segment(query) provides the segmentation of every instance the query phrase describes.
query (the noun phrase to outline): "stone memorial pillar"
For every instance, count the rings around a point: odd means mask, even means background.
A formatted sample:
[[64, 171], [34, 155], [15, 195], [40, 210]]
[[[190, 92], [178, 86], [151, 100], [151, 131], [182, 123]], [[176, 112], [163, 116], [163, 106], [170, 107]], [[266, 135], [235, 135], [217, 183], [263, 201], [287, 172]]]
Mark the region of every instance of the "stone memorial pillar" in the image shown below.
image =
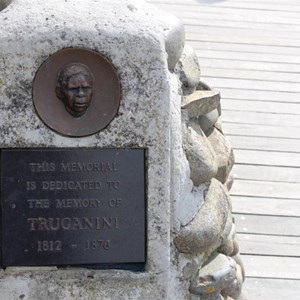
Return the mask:
[[0, 2], [0, 137], [1, 159], [1, 255], [0, 286], [2, 299], [241, 299], [242, 265], [239, 258], [228, 190], [231, 186], [230, 173], [233, 162], [232, 148], [222, 133], [220, 118], [220, 95], [200, 81], [199, 65], [192, 49], [184, 45], [184, 28], [177, 19], [141, 1], [135, 0], [15, 0]]

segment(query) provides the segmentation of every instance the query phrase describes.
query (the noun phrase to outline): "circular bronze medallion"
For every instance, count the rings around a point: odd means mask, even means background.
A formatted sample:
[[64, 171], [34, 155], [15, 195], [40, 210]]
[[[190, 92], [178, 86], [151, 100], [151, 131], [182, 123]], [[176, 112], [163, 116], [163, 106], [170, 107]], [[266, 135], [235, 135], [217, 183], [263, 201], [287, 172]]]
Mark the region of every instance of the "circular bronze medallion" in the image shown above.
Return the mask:
[[94, 134], [107, 126], [117, 114], [120, 102], [120, 84], [119, 79], [111, 63], [101, 55], [94, 51], [78, 48], [68, 48], [57, 52], [49, 57], [41, 66], [37, 72], [33, 85], [33, 99], [35, 108], [39, 116], [45, 124], [55, 131], [66, 136], [79, 137]]

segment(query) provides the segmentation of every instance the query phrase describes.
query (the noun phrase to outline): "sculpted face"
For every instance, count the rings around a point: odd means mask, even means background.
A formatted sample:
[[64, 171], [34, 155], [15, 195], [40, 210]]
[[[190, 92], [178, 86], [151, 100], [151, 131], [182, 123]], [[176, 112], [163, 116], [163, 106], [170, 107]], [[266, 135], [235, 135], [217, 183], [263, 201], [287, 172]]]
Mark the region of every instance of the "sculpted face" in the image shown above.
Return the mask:
[[70, 77], [67, 82], [67, 85], [64, 91], [64, 103], [68, 111], [75, 114], [82, 115], [90, 105], [92, 98], [92, 87], [85, 75], [79, 73]]
[[63, 102], [67, 111], [74, 117], [79, 117], [83, 115], [89, 107], [91, 103], [93, 92], [92, 88], [93, 82], [92, 76], [86, 66], [77, 64], [68, 66], [61, 72], [58, 80], [58, 84], [56, 90], [57, 95]]

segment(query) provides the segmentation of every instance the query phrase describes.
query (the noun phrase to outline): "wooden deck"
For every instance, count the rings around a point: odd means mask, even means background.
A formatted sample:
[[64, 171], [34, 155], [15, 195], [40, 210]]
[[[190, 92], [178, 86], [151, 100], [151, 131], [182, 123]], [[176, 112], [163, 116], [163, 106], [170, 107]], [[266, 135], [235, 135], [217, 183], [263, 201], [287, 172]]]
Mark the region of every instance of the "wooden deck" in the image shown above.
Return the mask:
[[236, 175], [235, 183], [231, 192], [234, 212], [239, 234], [240, 247], [246, 269], [247, 277], [244, 287], [244, 298], [250, 300], [300, 299], [300, 75], [300, 1], [295, 0], [148, 0], [163, 9], [178, 16], [186, 26], [187, 43], [196, 49], [202, 69], [202, 79], [211, 86], [218, 88], [222, 93], [223, 120], [227, 135], [235, 148], [236, 164], [234, 171]]

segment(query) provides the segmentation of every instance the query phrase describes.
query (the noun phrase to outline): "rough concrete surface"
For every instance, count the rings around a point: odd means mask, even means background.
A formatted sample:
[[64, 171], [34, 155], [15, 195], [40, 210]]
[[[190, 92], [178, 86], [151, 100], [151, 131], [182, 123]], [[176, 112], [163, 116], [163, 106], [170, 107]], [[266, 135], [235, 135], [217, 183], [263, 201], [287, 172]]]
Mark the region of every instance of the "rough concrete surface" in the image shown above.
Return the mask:
[[[170, 232], [171, 228], [170, 203], [170, 151], [171, 147], [170, 132], [171, 116], [176, 107], [170, 103], [177, 102], [179, 83], [168, 70], [171, 50], [166, 51], [166, 43], [173, 32], [178, 32], [176, 19], [141, 1], [131, 0], [56, 0], [46, 1], [16, 0], [0, 13], [0, 144], [1, 148], [26, 147], [142, 147], [148, 148], [147, 217], [147, 258], [146, 271], [140, 274], [135, 272], [114, 270], [104, 271], [90, 271], [78, 268], [59, 269], [47, 272], [42, 268], [37, 271], [19, 270], [2, 270], [0, 274], [1, 297], [8, 299], [20, 298], [25, 299], [116, 299], [122, 295], [127, 299], [174, 299], [176, 294], [183, 299], [188, 292], [185, 282], [179, 283], [176, 267], [170, 265]], [[32, 82], [39, 67], [50, 55], [66, 47], [77, 47], [91, 49], [105, 56], [113, 65], [121, 81], [122, 97], [118, 115], [105, 130], [91, 136], [82, 138], [70, 138], [62, 136], [49, 129], [37, 116], [32, 101]], [[172, 59], [173, 65], [182, 52], [176, 50]], [[176, 130], [181, 133], [181, 125]]]

